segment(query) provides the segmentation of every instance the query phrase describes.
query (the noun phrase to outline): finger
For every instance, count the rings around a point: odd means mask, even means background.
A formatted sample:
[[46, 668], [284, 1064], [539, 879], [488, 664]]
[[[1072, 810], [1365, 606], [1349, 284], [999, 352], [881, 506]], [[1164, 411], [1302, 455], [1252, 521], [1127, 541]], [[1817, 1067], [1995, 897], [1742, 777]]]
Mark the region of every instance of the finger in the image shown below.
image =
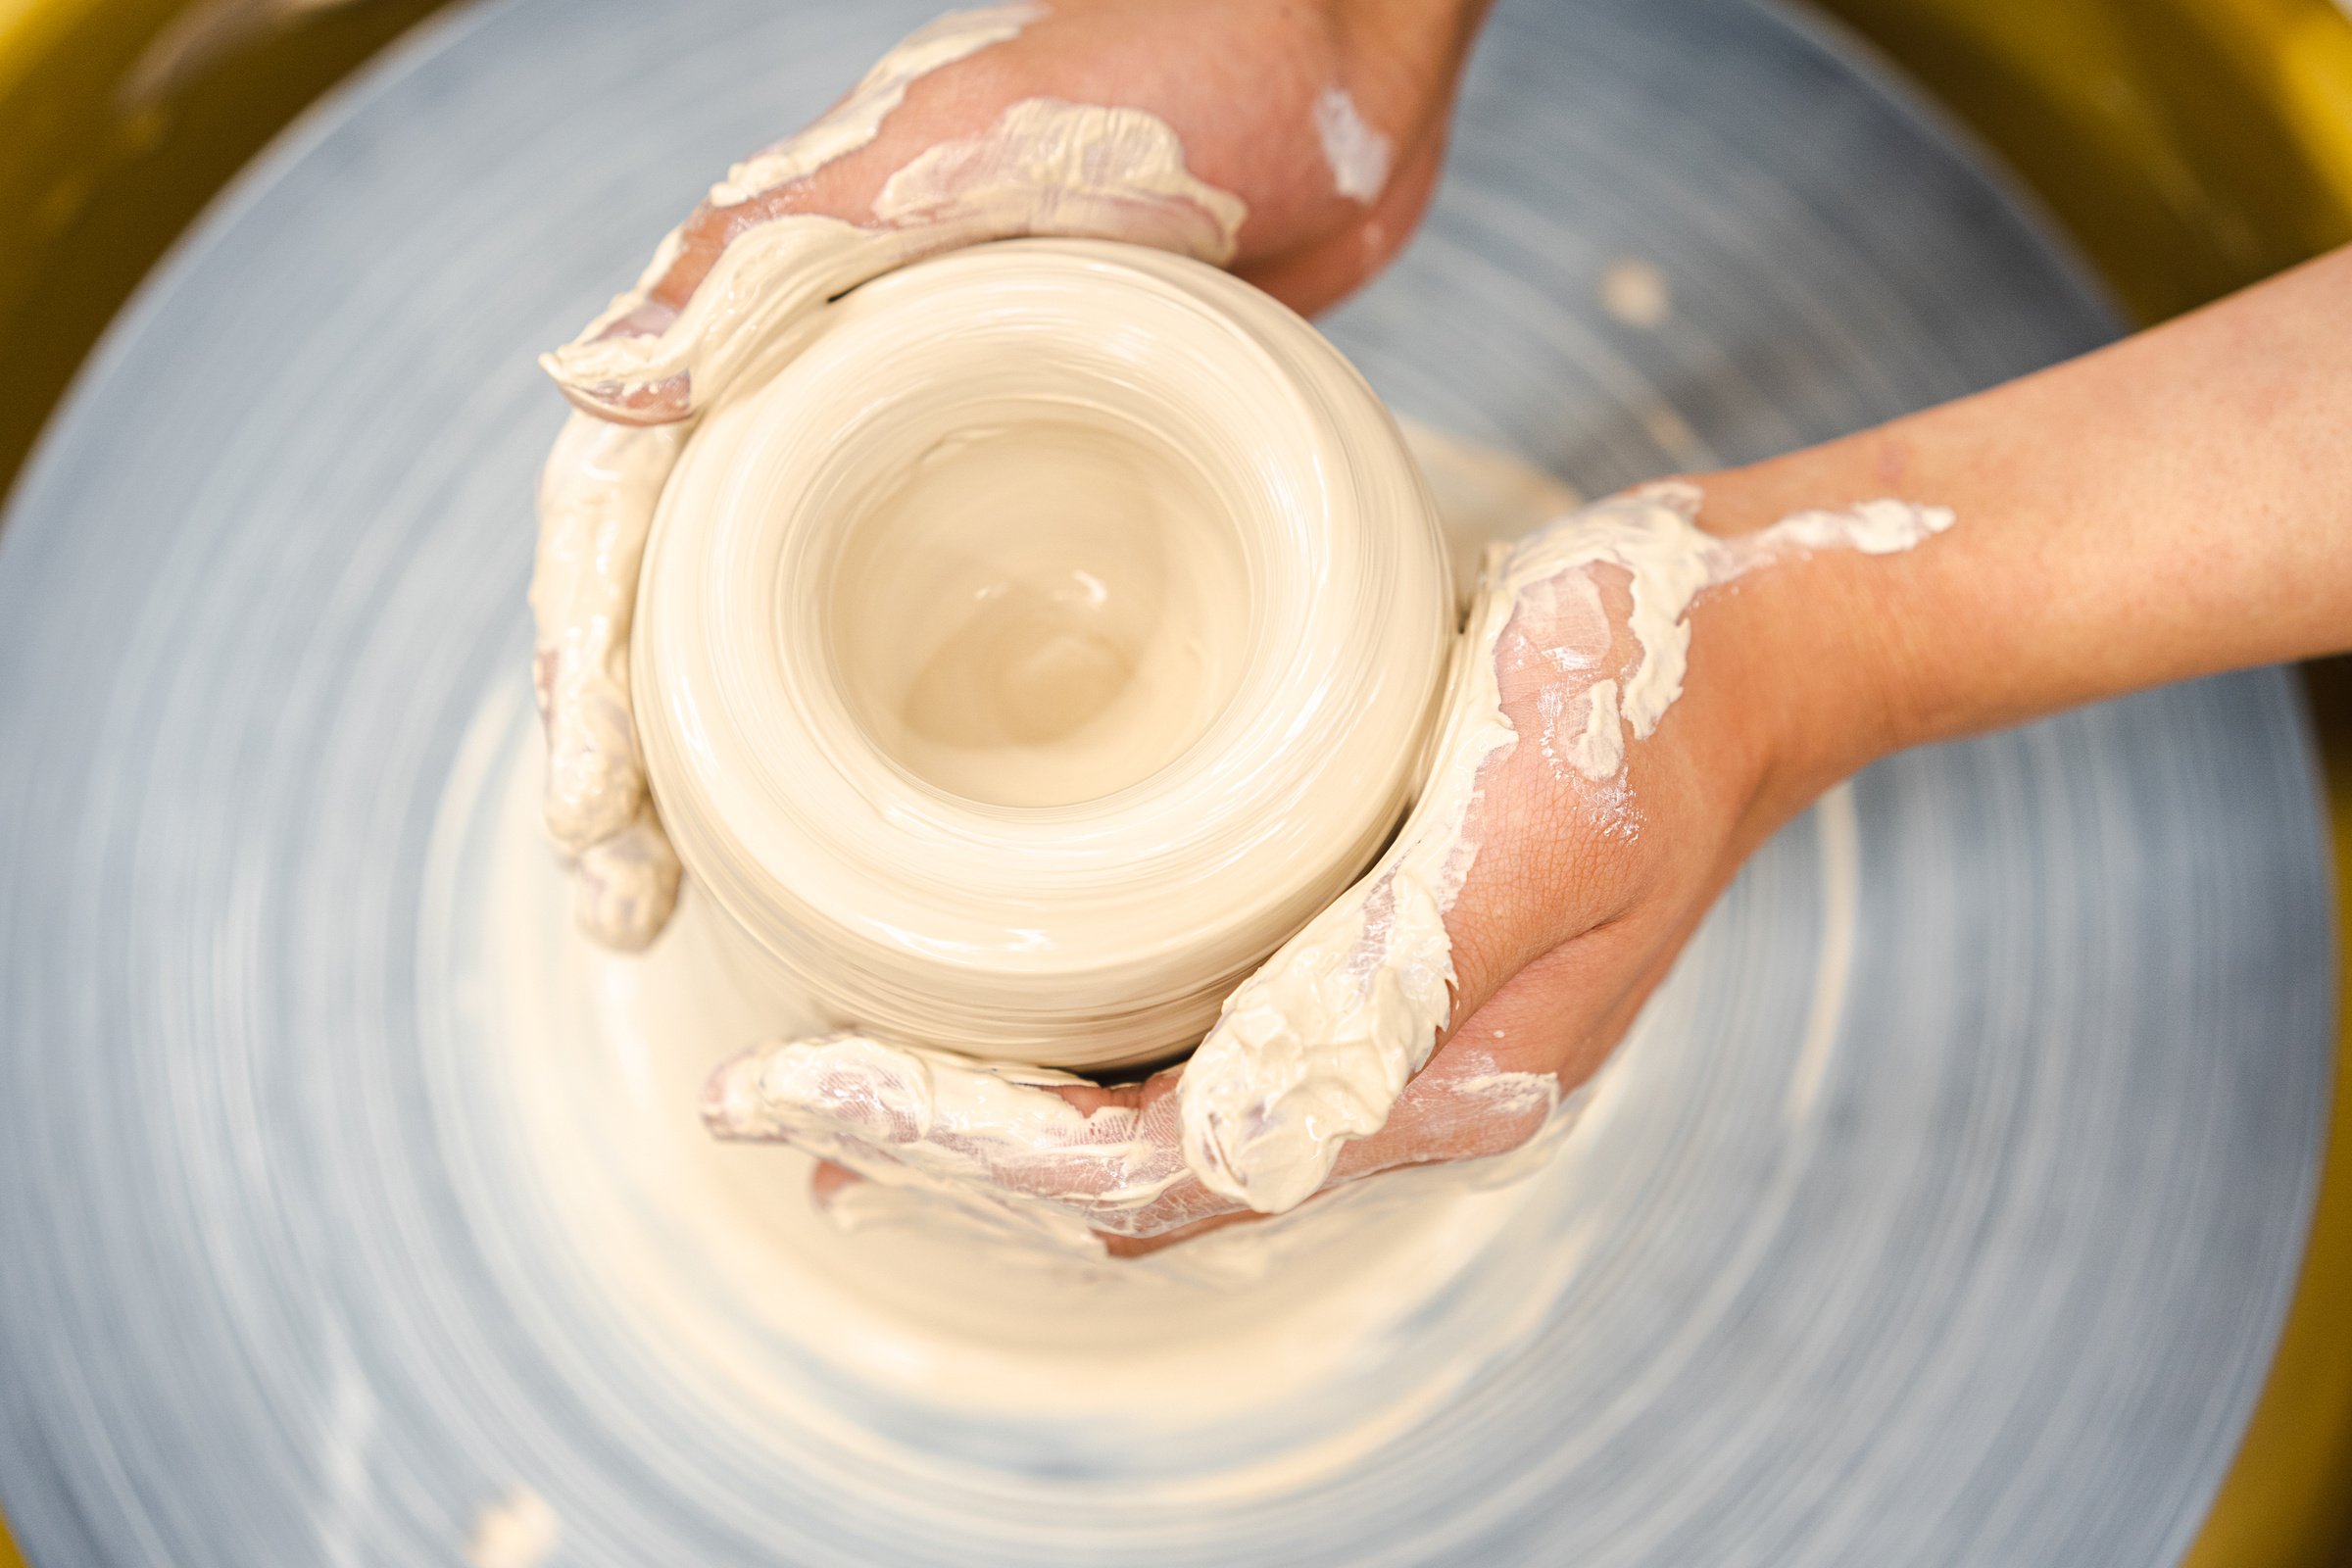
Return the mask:
[[1176, 1145], [1174, 1107], [1162, 1083], [1104, 1090], [1064, 1073], [980, 1061], [852, 1034], [766, 1045], [720, 1066], [707, 1086], [702, 1114], [710, 1131], [725, 1140], [787, 1142], [872, 1183], [925, 1193], [995, 1223], [1014, 1222], [1033, 1234], [1087, 1250], [1101, 1250], [1099, 1235], [1158, 1235], [1224, 1209], [1190, 1178]]
[[666, 924], [675, 906], [682, 868], [649, 803], [624, 829], [583, 851], [571, 867], [572, 906], [575, 924], [600, 946], [619, 952], [637, 952], [649, 946]]
[[565, 423], [544, 466], [538, 494], [539, 535], [530, 598], [535, 619], [534, 684], [548, 746], [548, 777], [543, 808], [548, 830], [560, 849], [574, 857], [625, 829], [638, 816], [645, 798], [645, 781], [636, 743], [628, 682], [628, 649], [639, 567], [655, 506], [680, 446], [676, 431], [627, 429], [576, 415]]
[[[1589, 1031], [1571, 1022], [1580, 1006], [1554, 967], [1541, 960], [1524, 968], [1448, 1036], [1395, 1099], [1377, 1131], [1343, 1145], [1317, 1197], [1364, 1178], [1420, 1165], [1476, 1163], [1517, 1153], [1543, 1136], [1556, 1137], [1572, 1126], [1582, 1098], [1562, 1089], [1581, 1087], [1626, 1025], [1631, 1013], [1602, 1008]], [[1249, 1209], [1241, 1209], [1111, 1246], [1112, 1255], [1138, 1255], [1228, 1224], [1269, 1217]], [[1497, 1165], [1496, 1180], [1520, 1166]], [[1593, 1046], [1580, 1051], [1579, 1037]]]

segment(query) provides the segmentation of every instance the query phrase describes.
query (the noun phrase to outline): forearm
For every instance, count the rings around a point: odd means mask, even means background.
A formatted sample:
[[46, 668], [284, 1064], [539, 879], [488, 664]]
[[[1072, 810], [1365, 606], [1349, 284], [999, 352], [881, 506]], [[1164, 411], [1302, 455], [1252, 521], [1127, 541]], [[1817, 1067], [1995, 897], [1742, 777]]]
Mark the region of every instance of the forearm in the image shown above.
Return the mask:
[[[1926, 548], [1890, 559], [1826, 558], [1792, 568], [1771, 592], [1784, 601], [1792, 710], [1823, 773], [1835, 777], [1883, 751], [1971, 732], [2174, 679], [2352, 648], [2352, 249], [2342, 250], [2170, 324], [2028, 378], [1833, 443], [1706, 479], [1708, 527], [1742, 532], [1791, 511], [1888, 495], [1954, 508], [1960, 524]], [[1823, 726], [1843, 731], [1841, 742], [1823, 743]]]

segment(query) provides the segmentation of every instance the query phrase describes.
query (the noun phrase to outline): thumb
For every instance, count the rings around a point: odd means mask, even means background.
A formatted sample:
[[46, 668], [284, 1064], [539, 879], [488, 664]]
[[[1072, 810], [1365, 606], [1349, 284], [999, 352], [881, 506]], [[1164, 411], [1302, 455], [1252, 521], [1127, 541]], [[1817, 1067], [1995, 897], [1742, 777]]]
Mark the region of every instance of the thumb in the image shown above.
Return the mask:
[[1346, 1143], [1378, 1133], [1412, 1076], [1428, 1061], [1457, 1004], [1475, 1009], [1508, 971], [1491, 960], [1461, 972], [1449, 913], [1471, 878], [1494, 874], [1480, 853], [1481, 774], [1513, 750], [1517, 734], [1501, 704], [1494, 654], [1515, 598], [1497, 577], [1499, 559], [1491, 564], [1459, 649], [1427, 782], [1399, 833], [1379, 862], [1236, 990], [1180, 1079], [1181, 1137], [1186, 1162], [1207, 1189], [1264, 1213], [1287, 1211], [1325, 1186]]

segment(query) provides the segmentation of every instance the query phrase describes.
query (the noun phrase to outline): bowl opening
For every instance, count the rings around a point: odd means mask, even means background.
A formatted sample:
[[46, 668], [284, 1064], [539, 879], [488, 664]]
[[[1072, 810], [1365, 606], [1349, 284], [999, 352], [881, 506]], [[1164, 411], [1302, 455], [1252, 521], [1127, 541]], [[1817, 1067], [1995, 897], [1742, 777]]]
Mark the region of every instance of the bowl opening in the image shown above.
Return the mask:
[[1200, 741], [1232, 698], [1246, 665], [1250, 579], [1240, 518], [1198, 461], [1152, 425], [1092, 403], [995, 399], [986, 409], [937, 410], [912, 462], [888, 461], [834, 493], [844, 507], [838, 554], [822, 603], [835, 677], [854, 718], [881, 753], [927, 785], [952, 797], [1008, 808], [1052, 808], [1100, 799], [1150, 779]]

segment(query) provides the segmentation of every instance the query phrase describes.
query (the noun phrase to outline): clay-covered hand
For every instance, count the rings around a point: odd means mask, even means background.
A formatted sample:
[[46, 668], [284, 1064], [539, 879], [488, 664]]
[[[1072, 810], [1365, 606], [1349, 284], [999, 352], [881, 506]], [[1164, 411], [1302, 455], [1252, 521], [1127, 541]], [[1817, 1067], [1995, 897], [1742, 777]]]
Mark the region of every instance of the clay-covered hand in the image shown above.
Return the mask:
[[639, 560], [656, 502], [688, 421], [734, 383], [760, 375], [793, 353], [797, 330], [829, 299], [905, 262], [970, 243], [1030, 234], [1128, 239], [1225, 265], [1304, 313], [1333, 302], [1377, 270], [1405, 239], [1434, 187], [1451, 97], [1481, 0], [1331, 0], [1276, 7], [1258, 0], [1039, 0], [949, 14], [904, 40], [815, 124], [737, 165], [660, 248], [638, 284], [543, 364], [578, 411], [556, 444], [541, 482], [535, 679], [551, 759], [546, 813], [551, 838], [576, 863], [575, 908], [583, 927], [610, 947], [641, 948], [662, 927], [680, 873], [648, 801], [629, 710], [627, 648]]
[[1802, 745], [1802, 602], [1788, 591], [1816, 555], [1895, 554], [1949, 526], [1950, 513], [1893, 501], [1796, 514], [1734, 538], [1702, 530], [1698, 487], [1668, 482], [1580, 508], [1513, 547], [1493, 552], [1472, 610], [1428, 781], [1400, 832], [1370, 872], [1239, 988], [1193, 1057], [1140, 1085], [1111, 1089], [856, 1036], [775, 1044], [726, 1064], [711, 1080], [704, 1115], [719, 1137], [791, 1141], [859, 1177], [930, 1191], [1004, 1218], [1132, 1251], [1236, 1215], [1286, 1211], [1328, 1186], [1401, 1165], [1478, 1157], [1519, 1148], [1604, 1060], [1722, 886], [1752, 848], [1852, 760], [1826, 762]]

